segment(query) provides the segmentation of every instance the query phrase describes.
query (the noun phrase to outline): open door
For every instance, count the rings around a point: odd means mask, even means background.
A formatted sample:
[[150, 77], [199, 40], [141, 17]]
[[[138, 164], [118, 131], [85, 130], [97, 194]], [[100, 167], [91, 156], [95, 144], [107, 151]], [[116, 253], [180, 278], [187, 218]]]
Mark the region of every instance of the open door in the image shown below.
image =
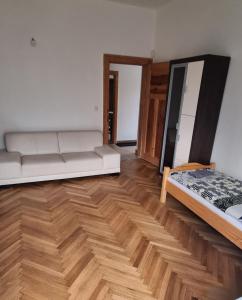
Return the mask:
[[152, 63], [149, 70], [150, 76], [149, 95], [148, 97], [145, 111], [146, 115], [146, 129], [144, 135], [144, 139], [143, 143], [144, 147], [142, 149], [141, 158], [151, 163], [156, 166], [159, 166], [162, 146], [163, 140], [163, 134], [165, 122], [165, 116], [167, 96], [169, 80], [169, 63], [166, 62], [162, 63]]

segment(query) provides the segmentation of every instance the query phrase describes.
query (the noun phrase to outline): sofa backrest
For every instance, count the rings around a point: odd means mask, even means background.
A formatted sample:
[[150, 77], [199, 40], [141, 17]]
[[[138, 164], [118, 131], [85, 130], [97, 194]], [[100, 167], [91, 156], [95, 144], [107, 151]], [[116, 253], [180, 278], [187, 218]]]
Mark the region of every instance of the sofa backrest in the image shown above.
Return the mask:
[[103, 137], [101, 132], [96, 130], [88, 130], [84, 131], [71, 131], [49, 132], [27, 132], [9, 133], [5, 134], [5, 138], [6, 150], [9, 152], [18, 152], [22, 155], [51, 154], [58, 153], [80, 152], [89, 151], [93, 151], [95, 147], [102, 146], [103, 144]]
[[24, 155], [48, 154], [59, 153], [59, 148], [57, 134], [56, 132], [26, 132], [21, 133], [7, 133], [5, 136], [6, 150], [9, 152], [18, 152]]
[[103, 144], [103, 137], [101, 131], [88, 130], [86, 131], [68, 131], [58, 132], [57, 135], [58, 135], [59, 147], [61, 153], [82, 152], [89, 151], [93, 151], [95, 147], [102, 146]]

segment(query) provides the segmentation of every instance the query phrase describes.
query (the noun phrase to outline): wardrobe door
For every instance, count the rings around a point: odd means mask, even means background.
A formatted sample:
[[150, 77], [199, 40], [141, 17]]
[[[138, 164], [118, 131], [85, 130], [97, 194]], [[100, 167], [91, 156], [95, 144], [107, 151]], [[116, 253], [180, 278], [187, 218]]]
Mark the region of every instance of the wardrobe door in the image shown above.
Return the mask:
[[173, 159], [175, 147], [177, 131], [177, 124], [179, 119], [181, 100], [182, 98], [184, 81], [186, 70], [186, 65], [173, 65], [171, 68], [171, 73], [169, 87], [168, 101], [167, 105], [166, 114], [166, 121], [165, 125], [163, 145], [161, 159], [160, 170], [162, 174], [164, 166], [172, 167], [173, 163]]
[[191, 162], [199, 162], [205, 164], [210, 163], [213, 148], [217, 125], [218, 123], [221, 105], [222, 103], [224, 90], [230, 62], [230, 58], [228, 57], [209, 55], [205, 62], [203, 76], [200, 93], [197, 112], [195, 121], [194, 130], [189, 160]]
[[179, 128], [176, 141], [176, 146], [174, 158], [173, 167], [175, 167], [188, 163], [189, 159], [190, 151], [192, 140], [194, 125], [195, 121], [195, 117], [192, 116], [182, 115], [180, 119]]
[[196, 116], [196, 114], [201, 83], [203, 72], [204, 65], [204, 61], [197, 61], [195, 62], [188, 63], [187, 68], [187, 69], [184, 92], [182, 104], [181, 115]]
[[173, 167], [174, 167], [188, 163], [189, 159], [191, 146], [192, 142], [193, 132], [198, 101], [203, 71], [204, 61], [195, 61], [197, 62], [192, 62], [187, 65], [187, 70], [183, 98], [180, 113], [178, 129], [178, 134], [177, 134], [175, 151], [173, 163]]

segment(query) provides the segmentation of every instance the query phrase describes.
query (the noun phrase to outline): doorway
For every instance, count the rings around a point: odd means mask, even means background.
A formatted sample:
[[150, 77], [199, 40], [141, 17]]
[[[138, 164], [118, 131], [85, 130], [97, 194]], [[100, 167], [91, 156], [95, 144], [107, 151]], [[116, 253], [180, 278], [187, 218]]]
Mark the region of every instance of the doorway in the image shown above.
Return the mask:
[[123, 156], [127, 158], [129, 153], [133, 158], [137, 148], [138, 127], [139, 121], [140, 96], [141, 94], [141, 82], [142, 68], [141, 66], [122, 64], [110, 64], [109, 89], [109, 143]]
[[[112, 65], [141, 66], [141, 85], [139, 107], [137, 131], [137, 148], [137, 155], [141, 158], [142, 148], [144, 147], [142, 139], [145, 125], [143, 121], [144, 119], [144, 107], [149, 95], [148, 83], [149, 81], [149, 69], [153, 59], [147, 58], [137, 57], [116, 55], [108, 54], [104, 54], [104, 91], [103, 114], [103, 140], [104, 144], [108, 144], [113, 141], [117, 143], [118, 125], [117, 118], [118, 120], [118, 107], [113, 107], [113, 112], [110, 108], [110, 93], [112, 93], [114, 101], [113, 104], [118, 103], [118, 94], [117, 90], [118, 82], [114, 80], [115, 74], [111, 68]], [[116, 73], [116, 80], [119, 79], [119, 75], [120, 74]], [[111, 115], [113, 116], [113, 120], [111, 122]], [[110, 76], [112, 77], [110, 82]]]
[[109, 118], [108, 125], [108, 135], [109, 133], [108, 139], [108, 143], [111, 144], [116, 144], [117, 140], [117, 132], [118, 112], [118, 99], [119, 79], [119, 75], [118, 71], [110, 71], [109, 80], [109, 103], [108, 120]]
[[[137, 125], [137, 140], [128, 139], [128, 143], [133, 142], [137, 144], [137, 150], [136, 152], [137, 156], [149, 162], [154, 165], [159, 166], [160, 157], [163, 140], [163, 134], [165, 115], [167, 96], [169, 72], [169, 63], [153, 63], [153, 59], [139, 57], [104, 54], [104, 65], [103, 82], [104, 86], [103, 91], [103, 144], [118, 143], [118, 103], [119, 102], [117, 88], [119, 84], [115, 79], [119, 81], [120, 75], [117, 69], [112, 69], [113, 65], [141, 66], [141, 86], [139, 104], [139, 109]], [[114, 105], [110, 107], [110, 95], [111, 93]], [[118, 72], [116, 75], [111, 72]]]

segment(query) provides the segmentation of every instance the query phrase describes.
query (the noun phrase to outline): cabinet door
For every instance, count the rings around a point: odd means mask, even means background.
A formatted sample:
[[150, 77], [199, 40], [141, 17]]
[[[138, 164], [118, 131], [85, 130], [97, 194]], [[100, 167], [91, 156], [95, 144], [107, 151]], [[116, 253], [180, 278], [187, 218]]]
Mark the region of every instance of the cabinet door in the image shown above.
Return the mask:
[[196, 117], [190, 116], [182, 115], [180, 119], [179, 130], [177, 135], [176, 148], [175, 147], [174, 161], [173, 166], [175, 167], [183, 164], [188, 163], [189, 159], [191, 145], [193, 133], [195, 118]]
[[174, 151], [175, 149], [177, 130], [177, 126], [179, 118], [180, 112], [181, 103], [183, 92], [184, 82], [186, 70], [186, 65], [173, 65], [171, 69], [171, 73], [169, 87], [169, 91], [168, 102], [166, 112], [166, 120], [164, 134], [164, 139], [161, 158], [160, 169], [161, 174], [165, 165], [171, 167], [173, 166]]
[[189, 162], [190, 151], [192, 142], [195, 119], [197, 108], [199, 96], [202, 77], [204, 64], [204, 60], [195, 62], [188, 63], [187, 68], [183, 98], [181, 106], [180, 113], [178, 128], [178, 132], [176, 142], [173, 164], [175, 167]]
[[204, 64], [204, 61], [196, 61], [198, 62], [194, 62], [188, 63], [187, 68], [186, 79], [183, 98], [181, 111], [181, 115], [186, 115], [195, 116], [196, 114], [199, 95], [202, 77]]

